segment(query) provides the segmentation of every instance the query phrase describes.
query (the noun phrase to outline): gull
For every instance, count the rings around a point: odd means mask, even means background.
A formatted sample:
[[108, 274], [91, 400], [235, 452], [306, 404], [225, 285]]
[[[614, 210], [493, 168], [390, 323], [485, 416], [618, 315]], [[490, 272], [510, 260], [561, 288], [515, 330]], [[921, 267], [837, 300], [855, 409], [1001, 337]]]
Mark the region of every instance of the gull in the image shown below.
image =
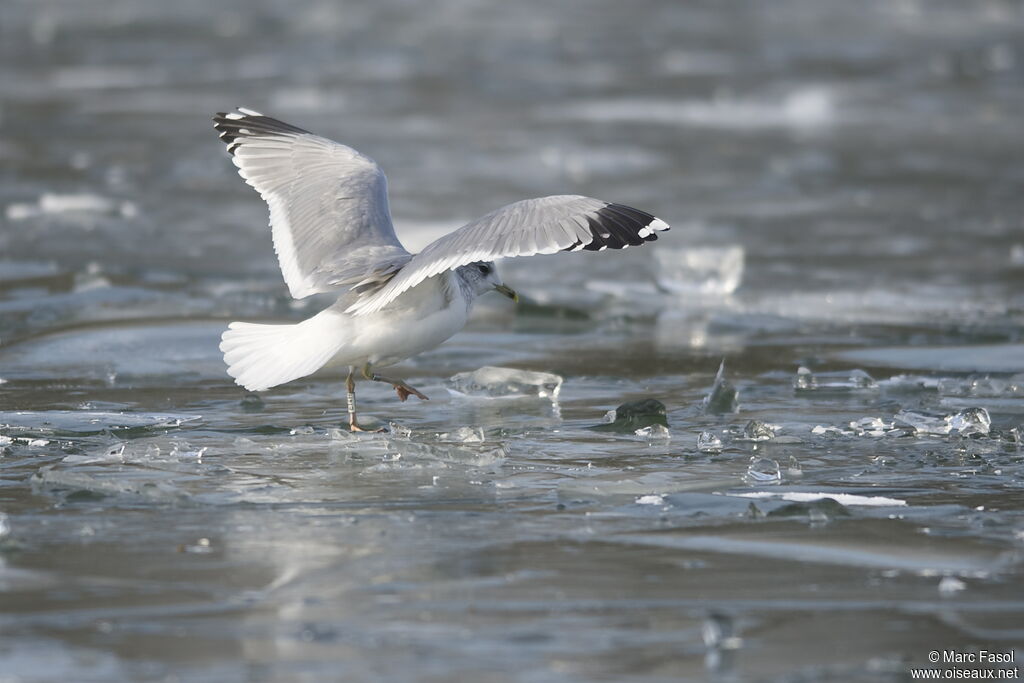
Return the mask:
[[349, 429], [360, 432], [355, 405], [356, 369], [367, 379], [392, 385], [403, 402], [411, 395], [426, 401], [428, 396], [402, 381], [375, 372], [437, 346], [465, 327], [474, 299], [492, 289], [518, 302], [517, 294], [503, 283], [495, 268], [494, 259], [567, 251], [621, 249], [651, 241], [670, 226], [653, 215], [627, 206], [578, 195], [559, 195], [523, 200], [504, 206], [434, 241], [417, 254], [409, 253], [397, 238], [390, 214], [385, 175], [372, 159], [351, 148], [247, 108], [214, 115], [213, 122], [242, 178], [268, 203], [273, 243], [289, 293], [298, 300], [318, 293], [337, 293], [337, 301], [312, 317], [295, 324], [230, 323], [219, 344], [231, 378], [250, 391], [262, 391], [309, 375], [325, 367], [349, 367], [346, 382]]

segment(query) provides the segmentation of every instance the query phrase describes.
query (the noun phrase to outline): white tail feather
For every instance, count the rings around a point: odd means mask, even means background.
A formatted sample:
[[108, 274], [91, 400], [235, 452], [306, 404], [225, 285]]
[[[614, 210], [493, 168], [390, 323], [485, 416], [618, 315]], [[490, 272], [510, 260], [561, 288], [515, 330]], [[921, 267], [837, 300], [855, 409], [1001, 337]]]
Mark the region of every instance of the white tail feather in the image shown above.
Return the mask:
[[328, 310], [298, 324], [274, 325], [233, 322], [223, 334], [219, 348], [223, 352], [229, 375], [240, 385], [251, 391], [261, 391], [316, 372], [336, 354], [345, 340], [341, 337], [336, 314]]

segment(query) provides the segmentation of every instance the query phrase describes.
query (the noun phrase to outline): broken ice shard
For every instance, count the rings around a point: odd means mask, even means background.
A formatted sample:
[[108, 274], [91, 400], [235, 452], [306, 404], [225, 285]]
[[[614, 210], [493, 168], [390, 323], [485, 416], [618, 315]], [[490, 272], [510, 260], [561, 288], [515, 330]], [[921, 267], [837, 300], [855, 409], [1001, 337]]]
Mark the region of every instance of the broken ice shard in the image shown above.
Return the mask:
[[[798, 370], [793, 382], [795, 393], [811, 392], [830, 393], [840, 393], [876, 390], [878, 386], [877, 382], [865, 371], [858, 369], [851, 370], [847, 373], [823, 373], [816, 377], [808, 368], [801, 366]], [[827, 381], [822, 381], [823, 377]]]
[[555, 399], [559, 393], [563, 378], [555, 374], [491, 366], [484, 366], [475, 371], [459, 373], [451, 377], [447, 383], [450, 392], [457, 395], [488, 398], [537, 397]]
[[699, 435], [697, 441], [697, 450], [702, 453], [712, 454], [719, 453], [723, 450], [723, 443], [721, 439], [711, 431], [702, 431]]
[[738, 391], [724, 376], [726, 361], [722, 360], [710, 392], [704, 399], [703, 403], [705, 412], [714, 414], [735, 413], [738, 409]]
[[613, 422], [596, 425], [588, 428], [595, 431], [608, 431], [626, 433], [633, 433], [648, 426], [659, 425], [668, 428], [665, 404], [656, 399], [643, 399], [625, 403], [617, 407], [614, 412], [615, 416]]
[[722, 296], [733, 293], [741, 283], [744, 267], [744, 249], [740, 246], [728, 246], [724, 247], [705, 247], [697, 248], [659, 249], [654, 252], [657, 264], [656, 282], [665, 291], [676, 293], [696, 293]]
[[777, 484], [781, 482], [781, 473], [779, 465], [777, 461], [767, 458], [757, 456], [753, 456], [751, 460], [744, 478], [748, 482], [754, 484]]

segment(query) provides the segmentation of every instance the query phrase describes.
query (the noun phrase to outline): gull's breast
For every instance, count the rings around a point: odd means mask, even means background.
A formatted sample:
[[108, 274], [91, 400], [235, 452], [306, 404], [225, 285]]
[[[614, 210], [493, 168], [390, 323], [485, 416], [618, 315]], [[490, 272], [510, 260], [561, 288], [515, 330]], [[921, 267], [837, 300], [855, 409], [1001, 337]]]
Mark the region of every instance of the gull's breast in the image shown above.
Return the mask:
[[356, 344], [364, 353], [369, 362], [375, 365], [391, 365], [438, 346], [464, 327], [468, 318], [468, 308], [464, 296], [457, 287], [450, 287], [448, 279], [454, 275], [448, 272], [428, 279], [407, 291], [386, 308], [376, 313], [350, 318], [355, 332]]

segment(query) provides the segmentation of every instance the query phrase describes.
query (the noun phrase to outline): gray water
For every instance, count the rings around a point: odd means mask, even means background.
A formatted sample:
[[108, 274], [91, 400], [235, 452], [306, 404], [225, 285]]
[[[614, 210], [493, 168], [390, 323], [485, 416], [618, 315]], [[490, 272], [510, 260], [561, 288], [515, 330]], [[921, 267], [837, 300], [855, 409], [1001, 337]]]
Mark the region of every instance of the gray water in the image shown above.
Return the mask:
[[[1022, 652], [1024, 516], [1024, 137], [1024, 8], [1015, 1], [560, 2], [256, 2], [6, 0], [0, 17], [0, 681], [748, 681], [903, 680], [935, 650]], [[229, 381], [215, 347], [230, 320], [300, 321], [325, 301], [291, 301], [275, 264], [263, 202], [236, 176], [208, 117], [241, 104], [347, 143], [377, 159], [388, 173], [398, 233], [411, 249], [495, 207], [529, 196], [578, 192], [640, 207], [672, 223], [673, 231], [643, 249], [506, 261], [502, 274], [524, 301], [484, 296], [466, 332], [393, 370], [432, 398], [399, 404], [389, 387], [359, 385], [365, 417], [393, 427], [388, 434], [348, 435], [340, 375], [313, 376], [251, 398]], [[447, 378], [488, 365], [554, 373], [565, 379], [556, 397], [488, 398], [451, 393]], [[653, 397], [667, 406], [668, 432], [590, 431], [619, 403]], [[739, 399], [705, 404], [721, 360]]]

